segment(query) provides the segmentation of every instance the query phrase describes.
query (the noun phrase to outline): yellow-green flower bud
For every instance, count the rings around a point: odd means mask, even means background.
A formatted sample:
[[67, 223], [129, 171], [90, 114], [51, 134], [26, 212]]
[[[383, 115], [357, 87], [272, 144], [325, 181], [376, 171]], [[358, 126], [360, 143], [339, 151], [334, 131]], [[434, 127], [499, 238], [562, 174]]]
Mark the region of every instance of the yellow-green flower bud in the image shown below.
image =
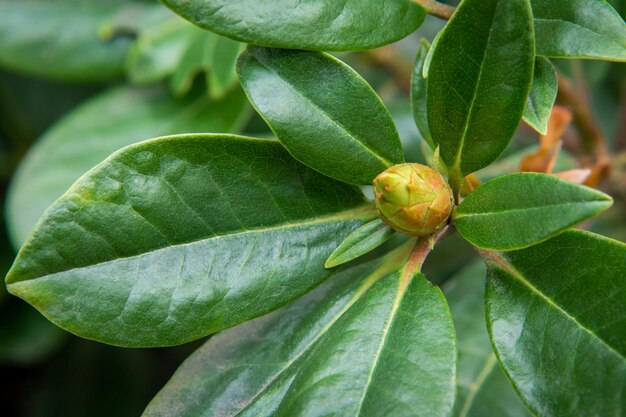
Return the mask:
[[375, 203], [381, 217], [389, 226], [398, 231], [409, 235], [421, 237], [431, 235], [446, 225], [449, 216], [453, 207], [451, 190], [445, 180], [436, 170], [424, 165], [413, 163], [406, 163], [391, 167], [377, 176], [374, 180]]

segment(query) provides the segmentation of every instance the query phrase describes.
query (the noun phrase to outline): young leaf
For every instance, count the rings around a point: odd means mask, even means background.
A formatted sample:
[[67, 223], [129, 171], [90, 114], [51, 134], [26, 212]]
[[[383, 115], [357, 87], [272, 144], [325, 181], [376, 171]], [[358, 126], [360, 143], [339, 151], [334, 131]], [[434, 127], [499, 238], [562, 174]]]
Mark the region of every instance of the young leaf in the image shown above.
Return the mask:
[[426, 92], [427, 82], [423, 75], [423, 69], [425, 60], [430, 48], [429, 43], [423, 38], [418, 49], [417, 56], [411, 80], [411, 108], [415, 122], [422, 137], [429, 145], [433, 149], [435, 148], [428, 125], [427, 115]]
[[188, 47], [177, 66], [171, 80], [172, 89], [176, 95], [182, 96], [190, 89], [196, 76], [204, 71], [210, 96], [215, 99], [223, 97], [238, 81], [235, 70], [235, 65], [243, 44], [227, 38], [205, 31], [196, 28]]
[[27, 240], [6, 279], [9, 291], [27, 300], [58, 325], [81, 336], [112, 344], [128, 346], [160, 346], [184, 343], [264, 314], [303, 294], [330, 276], [322, 264], [344, 238], [371, 216], [372, 210], [358, 189], [322, 176], [294, 161], [278, 142], [225, 135], [179, 135], [152, 140], [129, 146], [116, 153], [85, 175], [46, 211]]
[[156, 11], [160, 12], [148, 17], [154, 21], [142, 28], [138, 35], [138, 39], [129, 49], [125, 64], [126, 74], [132, 83], [141, 84], [148, 84], [162, 80], [174, 72], [196, 33], [206, 33], [163, 8]]
[[16, 70], [43, 77], [60, 80], [81, 81], [100, 81], [121, 75], [126, 54], [133, 40], [131, 36], [114, 36], [116, 16], [129, 13], [144, 14], [160, 6], [144, 2], [123, 0], [92, 1], [88, 0], [1, 0], [0, 6], [0, 65]]
[[249, 109], [245, 95], [238, 87], [220, 101], [211, 104], [201, 88], [182, 100], [174, 100], [162, 86], [154, 86], [149, 88], [119, 87], [102, 93], [71, 112], [38, 141], [21, 164], [13, 179], [7, 202], [8, 228], [15, 248], [19, 249], [36, 221], [46, 208], [65, 192], [82, 174], [120, 148], [153, 137], [178, 133], [182, 131], [189, 132], [221, 131], [230, 132], [239, 129], [242, 121], [246, 119]]
[[253, 105], [270, 126], [278, 138], [294, 157], [306, 165], [326, 175], [349, 183], [369, 185], [378, 174], [391, 166], [404, 162], [400, 139], [391, 116], [372, 88], [351, 68], [329, 55], [317, 52], [278, 50], [251, 46], [239, 57], [238, 72], [241, 82]]
[[445, 286], [444, 293], [450, 305], [457, 334], [459, 358], [458, 365], [457, 397], [454, 416], [459, 417], [531, 417], [501, 368], [493, 351], [485, 325], [484, 299], [485, 277], [486, 270], [482, 262], [464, 269]]
[[496, 158], [508, 144], [521, 120], [531, 85], [534, 62], [534, 41], [532, 15], [529, 0], [464, 0], [442, 32], [433, 53], [429, 71], [427, 96], [428, 122], [434, 143], [440, 148], [441, 157], [450, 169], [452, 183], [458, 188], [463, 176], [486, 166]]
[[580, 231], [568, 231], [544, 243], [519, 251], [486, 255], [489, 271], [485, 299], [489, 332], [499, 360], [527, 404], [536, 415], [567, 417], [592, 416], [621, 416], [626, 408], [624, 385], [626, 377], [626, 309], [626, 245], [597, 235]]
[[558, 83], [556, 71], [548, 59], [537, 56], [535, 63], [535, 68], [529, 97], [524, 111], [523, 120], [527, 123], [534, 129], [543, 135], [547, 135], [548, 124], [552, 109], [555, 102], [558, 91]]
[[340, 2], [332, 0], [311, 0], [304, 2], [285, 2], [249, 0], [161, 0], [164, 4], [188, 20], [202, 27], [236, 40], [253, 44], [279, 48], [336, 51], [341, 50], [358, 50], [369, 49], [391, 43], [408, 35], [420, 26], [424, 19], [425, 13], [423, 8], [407, 0], [393, 0], [380, 3], [367, 0], [348, 0]]
[[560, 233], [566, 229], [598, 214], [613, 205], [611, 197], [596, 190], [549, 175], [536, 173], [515, 173], [496, 178], [482, 185], [465, 199], [453, 212], [452, 222], [463, 237], [476, 246], [487, 249], [504, 250], [520, 249], [543, 241]]
[[273, 314], [215, 336], [188, 359], [147, 408], [143, 417], [159, 417], [189, 415], [205, 415], [267, 417], [293, 417], [307, 415], [348, 416], [441, 417], [450, 415], [454, 395], [456, 353], [452, 321], [444, 298], [439, 290], [428, 282], [422, 274], [416, 274], [410, 283], [402, 277], [398, 260], [408, 256], [406, 248], [400, 248], [400, 255], [395, 253], [382, 260], [359, 265], [343, 271], [307, 296]]
[[614, 61], [626, 61], [626, 25], [620, 15], [604, 0], [531, 0], [533, 9], [536, 38], [537, 54], [549, 57], [570, 58], [604, 59]]
[[331, 255], [325, 262], [325, 268], [331, 268], [341, 265], [357, 258], [375, 249], [389, 239], [395, 232], [393, 229], [388, 226], [379, 218], [365, 224], [350, 234]]

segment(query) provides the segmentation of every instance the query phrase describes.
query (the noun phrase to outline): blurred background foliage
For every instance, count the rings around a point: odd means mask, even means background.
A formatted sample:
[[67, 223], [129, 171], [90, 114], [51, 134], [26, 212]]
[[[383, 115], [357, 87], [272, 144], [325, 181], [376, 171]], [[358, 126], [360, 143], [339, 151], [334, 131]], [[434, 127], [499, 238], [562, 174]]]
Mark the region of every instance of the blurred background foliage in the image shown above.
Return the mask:
[[[0, 0], [0, 181], [2, 224], [0, 230], [0, 270], [4, 276], [22, 242], [41, 213], [82, 174], [121, 147], [147, 138], [185, 132], [230, 132], [270, 138], [270, 130], [252, 110], [238, 84], [233, 66], [243, 45], [194, 27], [173, 14], [155, 0]], [[138, 416], [184, 358], [203, 341], [168, 349], [123, 349], [91, 342], [61, 331], [21, 300], [8, 296], [3, 284], [0, 288], [0, 374], [6, 383], [0, 394], [6, 416]], [[559, 61], [554, 64], [591, 112], [612, 156], [613, 170], [597, 185], [615, 198], [615, 206], [593, 223], [584, 227], [626, 242], [626, 65], [605, 62]], [[373, 84], [395, 118], [409, 161], [426, 162], [431, 157], [416, 128], [409, 103], [410, 76], [421, 37], [430, 41], [446, 22], [429, 16], [422, 27], [412, 36], [387, 47], [365, 52], [337, 54]], [[477, 257], [463, 240], [453, 236], [443, 241], [428, 259], [425, 272], [434, 282], [457, 288], [451, 302], [462, 298], [468, 275], [481, 276], [480, 268], [463, 269]], [[497, 163], [477, 174], [481, 181], [519, 169], [521, 158], [537, 149], [538, 137], [528, 126], [521, 126], [516, 139]], [[563, 136], [563, 149], [558, 158], [555, 171], [586, 167], [590, 162], [590, 151], [584, 145], [584, 132], [574, 123]], [[626, 0], [611, 0], [623, 17], [626, 13]], [[450, 280], [460, 270], [464, 271], [459, 278]], [[397, 236], [388, 245], [399, 244]]]

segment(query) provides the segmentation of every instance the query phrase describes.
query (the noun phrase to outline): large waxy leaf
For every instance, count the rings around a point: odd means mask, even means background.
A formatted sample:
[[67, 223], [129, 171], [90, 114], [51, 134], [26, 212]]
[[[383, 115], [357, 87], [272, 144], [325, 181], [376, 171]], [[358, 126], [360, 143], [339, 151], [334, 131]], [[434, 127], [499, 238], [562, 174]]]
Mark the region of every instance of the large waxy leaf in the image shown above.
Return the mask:
[[490, 335], [500, 361], [528, 406], [539, 416], [579, 417], [584, 416], [621, 417], [626, 409], [626, 292], [626, 245], [594, 234], [578, 231], [568, 231], [544, 243], [519, 251], [487, 255], [489, 270], [485, 301]]
[[399, 136], [392, 119], [385, 107], [371, 87], [351, 68], [329, 55], [317, 52], [278, 50], [250, 46], [240, 57], [238, 71], [242, 84], [251, 101], [279, 139], [296, 159], [326, 175], [346, 182], [358, 184], [370, 184], [377, 175], [390, 166], [404, 162]]
[[188, 416], [196, 415], [269, 417], [324, 416], [387, 416], [436, 417], [450, 415], [454, 396], [455, 364], [456, 354], [452, 321], [443, 295], [420, 274], [416, 274], [409, 283], [402, 273], [399, 261], [407, 258], [406, 247], [379, 262], [364, 264], [345, 270], [307, 296], [271, 315], [215, 336], [187, 360], [147, 408], [143, 417]]
[[536, 59], [532, 85], [527, 103], [524, 111], [523, 120], [540, 133], [546, 136], [548, 127], [548, 123], [558, 92], [558, 81], [556, 71], [548, 59], [540, 57]]
[[485, 268], [481, 262], [463, 270], [446, 285], [444, 292], [451, 308], [457, 334], [459, 355], [458, 366], [457, 398], [454, 416], [459, 417], [531, 417], [499, 365], [491, 345], [485, 324], [484, 304]]
[[439, 146], [441, 156], [451, 170], [452, 180], [457, 189], [463, 176], [486, 166], [496, 158], [508, 144], [521, 120], [531, 83], [534, 63], [534, 44], [532, 14], [528, 0], [464, 0], [438, 39], [429, 68], [427, 98], [428, 122], [434, 143]]
[[127, 36], [128, 28], [124, 27], [122, 33], [116, 34], [116, 21], [127, 15], [140, 16], [145, 12], [159, 6], [150, 3], [127, 0], [109, 0], [105, 1], [91, 0], [1, 0], [0, 6], [0, 64], [12, 69], [50, 78], [65, 80], [101, 80], [121, 75], [126, 53], [133, 40], [131, 36]]
[[549, 175], [536, 173], [515, 173], [496, 178], [482, 185], [465, 199], [453, 212], [452, 222], [462, 236], [476, 246], [489, 249], [504, 250], [518, 249], [546, 240], [568, 228], [600, 213], [612, 205], [611, 197], [596, 190]]
[[221, 101], [210, 103], [201, 89], [183, 100], [173, 100], [162, 86], [147, 88], [120, 87], [103, 93], [79, 107], [64, 118], [43, 137], [30, 152], [22, 163], [13, 180], [7, 204], [8, 225], [13, 244], [18, 249], [43, 211], [66, 191], [72, 183], [88, 170], [118, 149], [136, 142], [154, 137], [178, 133], [215, 132], [231, 132], [237, 130], [248, 115], [247, 101], [241, 89], [234, 90]]
[[342, 240], [373, 214], [359, 190], [322, 176], [294, 161], [278, 142], [224, 135], [179, 135], [152, 140], [129, 146], [116, 153], [84, 176], [47, 210], [24, 245], [7, 277], [8, 291], [27, 300], [58, 325], [79, 335], [113, 344], [131, 346], [154, 346], [184, 343], [268, 312], [301, 295], [328, 277], [323, 263]]
[[418, 50], [411, 81], [411, 107], [415, 122], [422, 137], [433, 149], [435, 148], [428, 125], [426, 100], [427, 98], [427, 81], [423, 74], [424, 63], [430, 49], [430, 45], [426, 40], [422, 39]]
[[332, 0], [310, 0], [305, 2], [288, 0], [276, 1], [240, 0], [160, 0], [177, 13], [194, 23], [204, 28], [243, 42], [272, 47], [295, 49], [322, 50], [359, 50], [372, 48], [391, 43], [408, 35], [420, 26], [425, 16], [424, 9], [408, 0], [390, 0], [375, 2], [368, 0], [347, 0], [339, 2]]
[[550, 57], [602, 59], [617, 61], [626, 61], [626, 25], [622, 17], [604, 0], [531, 0], [533, 10], [538, 54]]

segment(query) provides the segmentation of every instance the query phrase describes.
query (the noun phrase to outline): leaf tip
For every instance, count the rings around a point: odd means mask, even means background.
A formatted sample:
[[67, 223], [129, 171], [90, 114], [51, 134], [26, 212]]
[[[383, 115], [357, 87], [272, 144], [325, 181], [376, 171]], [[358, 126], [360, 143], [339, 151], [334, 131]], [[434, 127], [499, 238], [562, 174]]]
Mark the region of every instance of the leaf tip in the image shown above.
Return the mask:
[[325, 261], [324, 266], [324, 268], [329, 269], [331, 269], [338, 266], [342, 264], [341, 260], [340, 260], [336, 257], [334, 253]]

